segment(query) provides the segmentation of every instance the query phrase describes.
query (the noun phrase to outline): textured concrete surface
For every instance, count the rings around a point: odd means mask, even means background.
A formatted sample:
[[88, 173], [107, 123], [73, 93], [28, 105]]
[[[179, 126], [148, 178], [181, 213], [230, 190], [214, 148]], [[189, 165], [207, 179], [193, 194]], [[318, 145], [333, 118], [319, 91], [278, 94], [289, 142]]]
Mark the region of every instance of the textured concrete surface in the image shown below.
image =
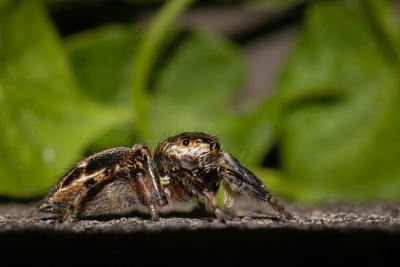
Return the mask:
[[383, 203], [355, 205], [337, 203], [323, 206], [308, 206], [297, 204], [285, 204], [295, 218], [290, 221], [279, 219], [271, 209], [256, 202], [238, 199], [229, 213], [228, 223], [224, 224], [215, 219], [212, 213], [202, 212], [192, 205], [176, 205], [160, 210], [161, 220], [157, 222], [151, 221], [146, 210], [136, 210], [126, 214], [84, 219], [74, 223], [62, 223], [53, 219], [36, 220], [28, 217], [36, 203], [0, 203], [0, 241], [2, 254], [17, 260], [42, 261], [43, 254], [50, 255], [69, 255], [62, 260], [70, 263], [80, 256], [92, 263], [106, 261], [119, 262], [131, 257], [135, 263], [163, 264], [166, 258], [176, 261], [175, 265], [185, 265], [184, 258], [195, 259], [198, 264], [207, 264], [211, 256], [215, 264], [239, 265], [244, 263], [249, 264], [265, 257], [271, 262], [279, 261], [290, 262], [319, 262], [322, 258], [331, 257], [331, 261], [341, 261], [342, 257], [351, 258], [359, 262], [383, 258], [387, 260], [396, 256], [400, 239], [400, 203]]
[[54, 219], [35, 219], [28, 215], [34, 210], [36, 203], [0, 203], [0, 233], [9, 231], [28, 230], [36, 231], [47, 230], [58, 232], [85, 233], [131, 233], [144, 231], [149, 232], [158, 232], [166, 230], [181, 230], [194, 231], [202, 229], [240, 229], [244, 230], [273, 228], [310, 230], [333, 229], [354, 229], [379, 230], [393, 232], [400, 232], [400, 203], [382, 203], [358, 205], [342, 204], [338, 203], [324, 206], [310, 206], [290, 204], [286, 204], [289, 211], [294, 215], [294, 219], [289, 221], [278, 217], [273, 210], [257, 202], [243, 199], [237, 199], [233, 208], [226, 211], [227, 223], [221, 223], [209, 212], [200, 211], [195, 204], [176, 204], [160, 210], [161, 221], [151, 221], [145, 207], [139, 207], [121, 214], [91, 218], [85, 218], [73, 223], [66, 222], [62, 223]]

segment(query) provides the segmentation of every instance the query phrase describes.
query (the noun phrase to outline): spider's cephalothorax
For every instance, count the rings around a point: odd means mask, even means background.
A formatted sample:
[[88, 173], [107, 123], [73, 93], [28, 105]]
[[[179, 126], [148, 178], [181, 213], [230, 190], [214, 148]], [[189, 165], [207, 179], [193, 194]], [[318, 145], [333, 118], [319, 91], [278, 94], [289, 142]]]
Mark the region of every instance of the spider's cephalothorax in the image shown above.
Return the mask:
[[220, 150], [218, 139], [203, 133], [186, 132], [169, 138], [159, 144], [154, 155], [154, 161], [149, 149], [140, 145], [136, 145], [131, 148], [114, 148], [95, 154], [80, 162], [61, 179], [50, 194], [38, 208], [36, 213], [48, 213], [59, 216], [61, 220], [72, 219], [82, 216], [103, 214], [125, 208], [137, 203], [149, 206], [153, 221], [159, 218], [155, 206], [164, 206], [173, 199], [184, 201], [194, 198], [210, 205], [219, 220], [224, 221], [224, 217], [216, 202], [216, 195], [221, 182], [226, 190], [225, 199], [225, 204], [229, 206], [232, 201], [231, 194], [233, 190], [269, 204], [279, 213], [287, 219], [291, 218], [290, 213], [274, 198], [270, 194], [258, 178], [246, 168], [240, 165], [236, 159], [227, 153]]

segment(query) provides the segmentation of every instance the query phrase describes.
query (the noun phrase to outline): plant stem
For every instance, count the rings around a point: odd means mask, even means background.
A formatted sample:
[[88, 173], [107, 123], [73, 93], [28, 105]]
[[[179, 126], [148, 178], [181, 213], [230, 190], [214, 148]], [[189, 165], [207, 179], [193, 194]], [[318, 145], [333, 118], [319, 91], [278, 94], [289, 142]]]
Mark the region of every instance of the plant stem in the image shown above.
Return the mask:
[[147, 32], [144, 36], [139, 45], [138, 52], [133, 68], [131, 89], [133, 109], [140, 137], [147, 143], [151, 143], [154, 141], [154, 137], [151, 132], [148, 117], [148, 105], [150, 96], [148, 94], [147, 86], [151, 71], [166, 35], [172, 24], [176, 19], [194, 0], [170, 0], [163, 6], [154, 19]]

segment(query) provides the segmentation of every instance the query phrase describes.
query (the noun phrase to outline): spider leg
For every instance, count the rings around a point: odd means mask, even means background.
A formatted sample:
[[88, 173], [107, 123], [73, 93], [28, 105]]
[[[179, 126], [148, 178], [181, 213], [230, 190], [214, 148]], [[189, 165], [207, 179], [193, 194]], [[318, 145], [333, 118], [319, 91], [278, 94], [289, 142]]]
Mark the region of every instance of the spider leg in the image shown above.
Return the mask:
[[91, 201], [87, 198], [89, 191], [93, 188], [97, 187], [105, 182], [112, 181], [115, 177], [121, 167], [129, 166], [129, 162], [126, 161], [126, 157], [132, 149], [120, 147], [107, 150], [94, 154], [80, 162], [60, 179], [60, 180], [46, 198], [37, 208], [36, 212], [33, 212], [33, 216], [38, 216], [42, 214], [50, 214], [55, 215], [63, 221], [81, 215], [85, 215], [86, 204]]
[[[205, 177], [193, 175], [192, 173], [184, 168], [177, 168], [169, 175], [176, 180], [170, 184], [172, 195], [179, 200], [183, 201], [187, 201], [193, 197], [203, 202], [207, 202], [213, 210], [217, 218], [222, 222], [226, 222], [223, 212], [219, 208], [217, 203], [216, 196], [217, 191], [205, 183]], [[177, 177], [181, 177], [178, 183]]]
[[146, 202], [150, 209], [152, 220], [156, 221], [159, 220], [159, 217], [154, 204], [153, 204], [151, 192], [146, 182], [145, 178], [141, 172], [138, 172], [136, 175], [136, 179], [138, 180], [140, 188], [145, 198]]
[[60, 219], [63, 223], [64, 221], [75, 222], [76, 220], [76, 215], [78, 215], [80, 208], [82, 204], [82, 201], [87, 194], [87, 193], [89, 190], [86, 186], [75, 198], [72, 205], [69, 205], [69, 206], [65, 212], [61, 215]]
[[[67, 220], [71, 222], [75, 221], [77, 216], [81, 214], [82, 210], [86, 204], [85, 199], [88, 194], [90, 190], [95, 188], [107, 181], [115, 178], [121, 172], [118, 170], [116, 170], [115, 166], [111, 166], [99, 171], [96, 175], [87, 176], [86, 181], [79, 187], [79, 191], [77, 192], [75, 197], [72, 202], [72, 204], [69, 204], [66, 209], [60, 216], [61, 221], [65, 221]], [[118, 169], [124, 169], [123, 167]], [[82, 177], [85, 178], [85, 176]]]
[[150, 150], [146, 147], [140, 146], [142, 145], [138, 145], [133, 148], [132, 156], [131, 154], [132, 162], [132, 167], [129, 176], [130, 177], [129, 182], [133, 188], [139, 188], [142, 199], [142, 202], [149, 207], [151, 214], [152, 220], [160, 220], [156, 208], [156, 204], [160, 206], [167, 205], [168, 201], [160, 185], [160, 181], [158, 175], [154, 169], [154, 164]]
[[[107, 200], [112, 202], [111, 204], [118, 208], [118, 197], [125, 198], [127, 193], [131, 198], [135, 197], [144, 204], [149, 206], [153, 219], [157, 221], [158, 215], [154, 205], [164, 206], [168, 202], [161, 188], [158, 176], [154, 169], [154, 165], [151, 153], [147, 147], [138, 144], [130, 148], [119, 147], [107, 150], [94, 154], [78, 163], [76, 166], [63, 176], [45, 200], [41, 203], [33, 214], [34, 217], [39, 213], [48, 213], [57, 215], [62, 221], [71, 220], [81, 215], [95, 215], [109, 212]], [[131, 188], [119, 195], [120, 191], [112, 192], [113, 181], [117, 179], [123, 179], [126, 184]], [[108, 191], [102, 191], [104, 185]]]
[[[89, 183], [84, 183], [79, 189], [79, 191], [75, 193], [75, 197], [73, 199], [72, 203], [67, 204], [66, 207], [60, 215], [60, 219], [62, 222], [67, 221], [74, 222], [76, 217], [80, 214], [81, 208], [83, 207], [84, 203], [84, 199], [89, 191], [93, 186], [94, 185], [96, 185], [100, 183], [110, 177], [95, 177], [97, 178], [97, 182], [93, 182], [93, 180], [89, 181], [94, 184], [93, 185], [89, 185]], [[101, 176], [103, 175], [98, 175]]]
[[147, 170], [152, 186], [153, 187], [155, 192], [154, 192], [157, 198], [157, 204], [160, 206], [164, 206], [169, 203], [164, 193], [161, 189], [160, 181], [156, 175], [155, 176], [154, 165], [155, 167], [150, 150], [146, 147], [143, 147], [142, 151], [144, 158], [144, 162], [145, 166], [144, 166]]
[[269, 203], [274, 210], [287, 219], [291, 219], [292, 215], [286, 210], [284, 206], [267, 191], [264, 185], [251, 171], [244, 167], [233, 157], [227, 153], [223, 151], [223, 157], [224, 161], [222, 165], [221, 175], [223, 180], [235, 191], [249, 196], [254, 199], [259, 200], [263, 202]]
[[222, 182], [225, 190], [224, 199], [224, 206], [227, 208], [231, 208], [233, 205], [234, 201], [232, 195], [233, 195], [231, 185], [230, 187], [229, 183], [224, 180]]
[[206, 189], [203, 189], [202, 193], [205, 198], [211, 207], [213, 209], [216, 216], [219, 220], [220, 221], [224, 223], [226, 222], [223, 212], [219, 209], [216, 199], [216, 197], [211, 192]]

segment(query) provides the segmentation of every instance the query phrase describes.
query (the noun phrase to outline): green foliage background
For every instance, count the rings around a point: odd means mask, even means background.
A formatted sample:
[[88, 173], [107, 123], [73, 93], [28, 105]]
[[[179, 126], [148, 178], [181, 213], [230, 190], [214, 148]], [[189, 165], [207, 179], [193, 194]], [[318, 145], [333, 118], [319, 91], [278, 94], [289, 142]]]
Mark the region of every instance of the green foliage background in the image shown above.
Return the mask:
[[[10, 1], [0, 0], [0, 195], [25, 198], [43, 194], [72, 166], [87, 153], [115, 146], [129, 146], [139, 141], [154, 149], [158, 141], [182, 131], [198, 130], [218, 135], [224, 148], [256, 172], [271, 191], [293, 200], [315, 202], [338, 200], [367, 200], [400, 199], [400, 102], [399, 64], [400, 40], [396, 9], [392, 0], [372, 0], [314, 1], [308, 3], [300, 34], [292, 51], [274, 84], [274, 94], [266, 99], [236, 107], [231, 103], [243, 85], [247, 74], [241, 49], [231, 41], [198, 29], [181, 29], [174, 24], [175, 20], [194, 1], [180, 0], [166, 2], [149, 27], [145, 29], [136, 25], [108, 25], [61, 39], [48, 16], [44, 3], [32, 0]], [[280, 144], [283, 169], [276, 170], [261, 168], [261, 162], [272, 146]], [[252, 6], [283, 8], [303, 1], [248, 1]]]

